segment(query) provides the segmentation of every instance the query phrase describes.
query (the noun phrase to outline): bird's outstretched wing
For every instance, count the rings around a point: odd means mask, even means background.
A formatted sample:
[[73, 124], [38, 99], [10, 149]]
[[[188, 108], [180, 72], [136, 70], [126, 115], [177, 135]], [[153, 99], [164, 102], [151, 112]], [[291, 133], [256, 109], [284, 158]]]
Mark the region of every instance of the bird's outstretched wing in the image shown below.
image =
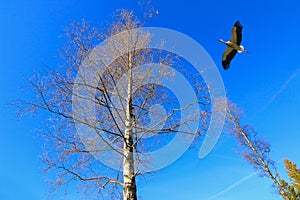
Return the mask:
[[222, 65], [225, 70], [227, 70], [230, 66], [231, 61], [237, 53], [237, 50], [234, 49], [230, 47], [227, 47], [222, 57]]
[[232, 35], [230, 41], [237, 44], [238, 45], [240, 45], [242, 40], [242, 30], [243, 28], [239, 21], [236, 21], [232, 29]]

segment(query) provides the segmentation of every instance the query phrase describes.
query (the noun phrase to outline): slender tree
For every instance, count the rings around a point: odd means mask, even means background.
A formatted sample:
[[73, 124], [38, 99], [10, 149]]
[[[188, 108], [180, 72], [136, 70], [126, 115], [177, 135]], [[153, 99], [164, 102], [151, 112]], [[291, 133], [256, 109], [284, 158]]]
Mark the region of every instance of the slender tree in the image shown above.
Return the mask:
[[253, 128], [248, 125], [243, 125], [241, 118], [242, 114], [241, 110], [237, 108], [237, 106], [233, 104], [228, 103], [227, 122], [231, 134], [233, 134], [242, 148], [242, 155], [246, 161], [247, 161], [258, 170], [260, 171], [262, 176], [265, 176], [271, 179], [274, 185], [277, 189], [282, 198], [286, 200], [290, 200], [299, 199], [299, 193], [300, 173], [295, 164], [288, 160], [285, 160], [285, 165], [292, 184], [288, 184], [288, 182], [281, 178], [278, 172], [276, 164], [271, 158], [270, 154], [271, 150], [270, 145], [265, 139], [259, 137]]
[[[31, 112], [41, 115], [41, 110], [46, 112], [41, 116], [51, 116], [47, 120], [47, 132], [43, 131], [45, 143], [43, 161], [47, 167], [45, 172], [56, 173], [55, 185], [62, 185], [72, 181], [78, 181], [89, 191], [95, 189], [104, 195], [103, 191], [113, 199], [135, 200], [138, 198], [136, 177], [142, 173], [145, 168], [151, 164], [151, 158], [139, 157], [140, 154], [151, 150], [155, 150], [168, 141], [179, 131], [179, 127], [188, 126], [190, 122], [201, 120], [205, 125], [208, 114], [203, 106], [203, 111], [179, 120], [180, 112], [192, 105], [204, 105], [209, 104], [206, 88], [194, 81], [196, 92], [199, 98], [203, 100], [202, 104], [193, 99], [187, 107], [181, 108], [169, 94], [171, 93], [159, 85], [160, 77], [165, 77], [172, 79], [173, 75], [162, 67], [158, 69], [156, 65], [151, 65], [139, 71], [138, 67], [148, 63], [158, 63], [169, 66], [175, 66], [178, 62], [178, 58], [170, 53], [146, 48], [141, 49], [140, 46], [145, 47], [150, 42], [151, 34], [147, 33], [142, 34], [130, 31], [143, 25], [131, 11], [120, 10], [116, 16], [116, 20], [104, 29], [94, 28], [85, 21], [72, 23], [66, 30], [67, 43], [62, 52], [62, 56], [66, 63], [57, 69], [47, 69], [44, 74], [38, 73], [29, 81], [38, 99], [29, 103]], [[99, 159], [111, 154], [117, 154], [122, 161], [118, 164], [119, 170], [115, 170], [105, 166]], [[77, 134], [79, 125], [85, 130], [92, 130], [95, 134], [90, 136], [87, 131], [86, 138]], [[88, 82], [90, 76], [98, 80], [96, 86]], [[94, 112], [92, 117], [88, 112], [89, 105], [94, 105]], [[96, 47], [99, 43], [111, 38], [110, 42], [104, 43], [100, 47]], [[158, 103], [165, 108], [166, 113], [162, 112], [161, 107], [155, 108]], [[74, 101], [80, 101], [86, 103], [74, 106]], [[75, 92], [81, 88], [85, 89], [86, 93]], [[186, 132], [186, 134], [200, 134], [196, 132]], [[112, 159], [111, 164], [116, 165], [116, 160]], [[143, 84], [148, 80], [152, 80], [147, 84]], [[85, 73], [81, 71], [83, 66]]]

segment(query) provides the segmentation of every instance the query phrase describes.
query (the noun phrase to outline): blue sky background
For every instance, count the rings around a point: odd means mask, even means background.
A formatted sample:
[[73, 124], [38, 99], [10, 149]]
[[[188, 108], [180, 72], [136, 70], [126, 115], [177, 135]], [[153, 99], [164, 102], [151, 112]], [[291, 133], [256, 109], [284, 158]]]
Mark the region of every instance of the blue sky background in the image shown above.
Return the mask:
[[[160, 14], [150, 21], [147, 25], [169, 28], [185, 33], [200, 43], [209, 53], [220, 69], [229, 98], [246, 112], [246, 121], [253, 125], [261, 136], [267, 137], [272, 146], [272, 156], [282, 166], [282, 158], [289, 158], [300, 165], [300, 63], [299, 55], [300, 35], [300, 3], [296, 0], [279, 1], [275, 0], [262, 1], [258, 0], [244, 2], [240, 1], [190, 1], [178, 0], [174, 1], [157, 1], [153, 4]], [[58, 50], [65, 42], [58, 36], [63, 34], [63, 29], [74, 20], [84, 19], [97, 23], [110, 20], [113, 12], [116, 8], [138, 9], [135, 1], [122, 0], [64, 1], [2, 0], [0, 4], [0, 114], [0, 200], [39, 200], [45, 198], [50, 187], [44, 180], [45, 177], [40, 173], [43, 167], [39, 159], [42, 143], [36, 139], [34, 129], [41, 127], [41, 119], [26, 117], [20, 121], [15, 120], [15, 109], [7, 104], [21, 97], [31, 98], [32, 95], [26, 87], [26, 79], [35, 72], [42, 69], [43, 64], [55, 66], [58, 64]], [[238, 148], [233, 138], [222, 135], [216, 147], [204, 160], [198, 160], [197, 151], [186, 152], [177, 162], [142, 181], [137, 190], [143, 200], [162, 199], [178, 200], [187, 199], [215, 200], [281, 199], [274, 192], [268, 179], [259, 178], [254, 171], [236, 152]], [[225, 47], [216, 40], [220, 38], [229, 39], [232, 25], [236, 20], [240, 20], [244, 27], [243, 44], [251, 53], [238, 55], [233, 61], [228, 71], [223, 71], [220, 59]], [[72, 186], [58, 194], [56, 199], [80, 199]]]

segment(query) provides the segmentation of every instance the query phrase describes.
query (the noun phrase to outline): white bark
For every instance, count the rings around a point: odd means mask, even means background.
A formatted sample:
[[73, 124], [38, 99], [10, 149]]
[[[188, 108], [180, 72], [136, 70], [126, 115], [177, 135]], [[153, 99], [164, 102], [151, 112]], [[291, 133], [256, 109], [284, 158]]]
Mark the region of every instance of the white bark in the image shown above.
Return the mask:
[[134, 144], [133, 139], [132, 118], [132, 58], [130, 53], [129, 56], [129, 72], [127, 89], [126, 108], [126, 116], [125, 127], [124, 144], [123, 148], [124, 152], [123, 171], [124, 186], [123, 193], [123, 199], [126, 200], [137, 200], [136, 187], [135, 175], [134, 168], [134, 161], [133, 146]]

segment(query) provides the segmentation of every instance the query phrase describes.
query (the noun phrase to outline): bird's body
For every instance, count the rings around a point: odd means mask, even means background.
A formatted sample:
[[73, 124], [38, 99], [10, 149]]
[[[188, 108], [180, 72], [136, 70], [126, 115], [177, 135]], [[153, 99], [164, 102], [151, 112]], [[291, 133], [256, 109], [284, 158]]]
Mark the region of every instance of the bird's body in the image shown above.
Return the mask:
[[221, 39], [218, 40], [223, 43], [227, 46], [227, 47], [222, 57], [222, 65], [225, 70], [227, 70], [230, 66], [231, 61], [237, 53], [237, 52], [239, 53], [246, 52], [247, 54], [247, 51], [245, 51], [243, 46], [241, 44], [240, 46], [242, 39], [242, 26], [239, 21], [236, 21], [232, 29], [232, 35], [230, 40], [226, 42]]
[[236, 43], [229, 41], [226, 42], [221, 39], [219, 39], [219, 41], [227, 45], [229, 48], [237, 50], [238, 53], [242, 53], [244, 51], [244, 47], [241, 45], [237, 45]]

